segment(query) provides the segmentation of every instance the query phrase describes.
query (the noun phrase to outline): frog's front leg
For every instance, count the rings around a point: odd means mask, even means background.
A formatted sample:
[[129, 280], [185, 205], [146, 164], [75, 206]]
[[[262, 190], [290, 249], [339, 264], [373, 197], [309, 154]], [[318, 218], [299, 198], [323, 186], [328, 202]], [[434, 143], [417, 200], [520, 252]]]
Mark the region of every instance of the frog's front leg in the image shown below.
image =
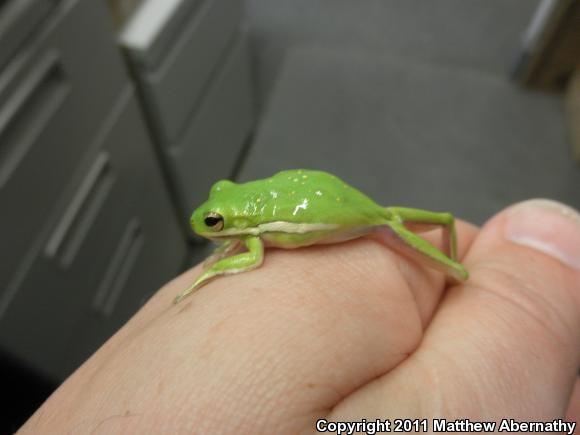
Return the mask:
[[236, 253], [241, 249], [242, 245], [241, 241], [237, 239], [230, 239], [232, 240], [227, 240], [215, 248], [212, 254], [208, 257], [206, 259], [203, 264], [203, 270], [206, 270], [218, 261], [228, 256], [232, 255]]
[[179, 294], [174, 300], [174, 304], [179, 302], [205, 284], [211, 279], [219, 275], [232, 274], [248, 271], [260, 266], [263, 260], [263, 253], [264, 249], [262, 240], [258, 237], [248, 237], [242, 241], [248, 251], [221, 259], [199, 275], [192, 284], [192, 285]]
[[[396, 207], [388, 207], [387, 210], [391, 215], [387, 225], [399, 241], [403, 242], [403, 246], [410, 249], [405, 249], [406, 253], [412, 256], [418, 256], [420, 261], [426, 262], [430, 266], [447, 274], [460, 281], [468, 279], [468, 272], [461, 264], [457, 262], [457, 238], [453, 215], [446, 213], [439, 213], [415, 209]], [[444, 226], [445, 236], [449, 252], [450, 258], [445, 255], [428, 242], [406, 228], [404, 224], [409, 222], [413, 223]]]

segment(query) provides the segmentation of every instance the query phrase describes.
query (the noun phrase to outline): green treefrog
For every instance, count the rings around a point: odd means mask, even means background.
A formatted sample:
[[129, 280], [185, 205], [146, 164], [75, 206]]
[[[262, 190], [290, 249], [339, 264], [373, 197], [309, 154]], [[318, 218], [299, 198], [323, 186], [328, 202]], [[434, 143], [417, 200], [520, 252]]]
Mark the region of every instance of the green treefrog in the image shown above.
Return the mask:
[[[238, 184], [228, 180], [220, 180], [212, 186], [207, 200], [193, 212], [190, 221], [193, 231], [201, 236], [222, 243], [206, 261], [202, 272], [191, 285], [175, 298], [175, 304], [216, 276], [249, 271], [262, 265], [265, 246], [292, 249], [316, 244], [340, 242], [360, 237], [371, 233], [382, 234], [387, 242], [393, 242], [416, 259], [460, 281], [468, 279], [468, 272], [457, 260], [457, 245], [454, 219], [451, 214], [399, 207], [383, 207], [337, 177], [322, 171], [298, 169], [282, 171], [269, 178]], [[448, 255], [444, 254], [428, 242], [414, 233], [408, 228], [419, 225], [442, 226]]]

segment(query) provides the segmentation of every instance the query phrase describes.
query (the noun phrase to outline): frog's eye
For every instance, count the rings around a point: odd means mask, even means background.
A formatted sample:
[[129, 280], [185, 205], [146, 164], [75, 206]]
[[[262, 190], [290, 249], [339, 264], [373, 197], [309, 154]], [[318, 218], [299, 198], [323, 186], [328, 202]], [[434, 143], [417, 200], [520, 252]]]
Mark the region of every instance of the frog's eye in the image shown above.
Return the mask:
[[224, 228], [223, 227], [224, 225], [224, 221], [223, 216], [217, 213], [213, 212], [209, 212], [204, 215], [204, 221], [205, 225], [211, 229], [213, 231], [219, 231]]

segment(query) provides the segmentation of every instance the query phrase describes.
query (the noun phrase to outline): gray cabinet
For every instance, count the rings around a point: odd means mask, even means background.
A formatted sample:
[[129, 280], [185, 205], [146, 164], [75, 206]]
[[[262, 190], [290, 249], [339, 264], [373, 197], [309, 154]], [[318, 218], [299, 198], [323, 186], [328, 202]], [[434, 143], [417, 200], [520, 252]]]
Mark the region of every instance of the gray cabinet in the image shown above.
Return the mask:
[[[0, 223], [0, 237], [3, 252], [10, 253], [0, 263], [0, 289], [5, 289], [0, 299], [0, 314], [4, 309], [6, 294], [12, 292], [17, 284], [8, 282], [17, 278], [13, 273], [43, 228], [43, 224], [56, 212], [54, 205], [69, 177], [90, 145], [110, 109], [128, 82], [110, 34], [104, 32], [103, 26], [106, 22], [105, 11], [90, 2], [62, 2], [59, 8], [55, 8], [42, 24], [41, 30], [34, 33], [0, 72]], [[84, 29], [82, 45], [77, 36], [79, 27]]]
[[242, 0], [148, 0], [126, 26], [120, 38], [136, 80], [144, 109], [172, 185], [185, 223], [194, 207], [205, 199], [211, 184], [221, 178], [231, 177], [245, 141], [253, 126], [255, 117], [249, 66], [249, 55], [244, 33], [240, 28], [243, 6]]
[[[219, 67], [219, 63], [227, 52], [226, 50], [237, 32], [242, 11], [242, 2], [238, 0], [199, 0], [194, 2], [184, 0], [180, 4], [180, 9], [175, 11], [174, 15], [186, 15], [180, 22], [167, 24], [160, 28], [160, 35], [155, 35], [148, 46], [140, 46], [128, 51], [135, 63], [137, 75], [147, 107], [156, 114], [155, 127], [162, 144], [169, 145], [179, 138], [195, 108], [200, 105], [200, 100], [213, 72]], [[130, 24], [121, 39], [125, 46], [138, 43], [131, 39], [136, 30]], [[173, 25], [177, 27], [172, 34], [172, 38], [166, 36], [168, 27]], [[138, 14], [132, 22], [137, 22], [140, 18]], [[162, 34], [161, 29], [167, 29]]]
[[129, 318], [151, 293], [181, 270], [187, 251], [186, 238], [180, 224], [135, 95], [134, 87], [125, 70], [104, 3], [91, 0], [31, 1], [12, 0], [0, 7], [0, 199], [0, 351], [9, 354], [35, 370], [55, 380], [63, 379]]

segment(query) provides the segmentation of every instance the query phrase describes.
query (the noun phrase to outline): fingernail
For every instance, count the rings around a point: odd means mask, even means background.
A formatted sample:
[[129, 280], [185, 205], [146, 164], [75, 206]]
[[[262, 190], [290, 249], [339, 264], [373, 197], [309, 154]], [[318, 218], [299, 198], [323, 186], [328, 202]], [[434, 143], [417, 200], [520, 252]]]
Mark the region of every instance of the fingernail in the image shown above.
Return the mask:
[[529, 247], [548, 255], [575, 269], [580, 271], [580, 214], [574, 209], [556, 201], [544, 199], [533, 199], [518, 204], [512, 207], [508, 212], [505, 230], [505, 237], [512, 242]]

